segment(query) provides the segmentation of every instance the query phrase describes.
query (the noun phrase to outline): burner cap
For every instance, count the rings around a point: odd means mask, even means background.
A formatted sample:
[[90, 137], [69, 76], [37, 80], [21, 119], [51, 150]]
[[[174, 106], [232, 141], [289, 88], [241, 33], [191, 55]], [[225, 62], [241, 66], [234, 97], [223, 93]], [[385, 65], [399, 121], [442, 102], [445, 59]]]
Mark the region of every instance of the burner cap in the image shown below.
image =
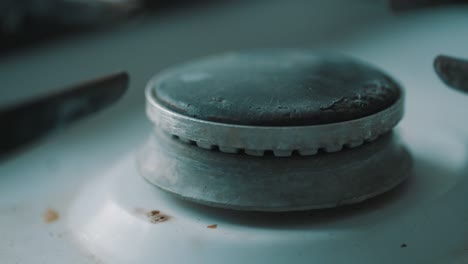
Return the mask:
[[189, 63], [166, 71], [156, 76], [147, 87], [148, 114], [158, 127], [178, 137], [187, 142], [194, 143], [203, 148], [218, 149], [223, 152], [234, 153], [243, 152], [248, 154], [261, 156], [267, 151], [271, 151], [277, 156], [289, 156], [295, 151], [302, 155], [315, 155], [320, 148], [330, 153], [340, 150], [345, 146], [352, 147], [361, 145], [365, 141], [370, 141], [393, 128], [403, 116], [402, 92], [398, 84], [385, 74], [371, 66], [343, 55], [319, 54], [304, 51], [284, 50], [239, 53], [231, 53]]
[[308, 52], [288, 51], [272, 51], [268, 52], [230, 53], [186, 64], [164, 72], [151, 82], [152, 94], [157, 102], [168, 109], [182, 115], [206, 121], [238, 125], [257, 126], [296, 126], [319, 125], [347, 121], [371, 115], [388, 108], [400, 98], [400, 88], [392, 79], [377, 69], [348, 57], [336, 55], [320, 55]]

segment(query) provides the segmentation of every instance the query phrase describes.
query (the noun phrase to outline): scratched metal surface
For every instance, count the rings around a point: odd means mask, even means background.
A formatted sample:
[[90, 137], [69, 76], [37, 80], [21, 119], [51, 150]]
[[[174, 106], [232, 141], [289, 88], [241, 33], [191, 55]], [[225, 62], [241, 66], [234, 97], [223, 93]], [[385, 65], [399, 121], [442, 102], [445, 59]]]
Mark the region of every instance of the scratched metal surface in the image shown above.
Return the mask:
[[[176, 113], [198, 119], [207, 121], [240, 125], [265, 126], [300, 126], [325, 124], [347, 121], [371, 115], [388, 108], [400, 98], [399, 85], [383, 72], [358, 60], [336, 54], [324, 54], [301, 50], [290, 49], [278, 50], [235, 52], [200, 59], [165, 71], [154, 78], [152, 94], [157, 102]], [[295, 107], [293, 111], [288, 107]], [[255, 89], [251, 86], [255, 83]]]
[[[0, 259], [2, 263], [131, 263], [159, 260], [175, 263], [238, 263], [242, 261], [277, 263], [288, 261], [309, 263], [312, 259], [324, 263], [396, 263], [465, 263], [468, 259], [466, 248], [468, 213], [465, 203], [468, 186], [466, 175], [468, 125], [464, 122], [468, 109], [466, 96], [446, 88], [433, 72], [432, 61], [435, 55], [443, 52], [458, 57], [468, 58], [467, 8], [429, 10], [391, 16], [384, 1], [356, 1], [357, 6], [343, 6], [345, 1], [316, 2], [308, 1], [289, 3], [281, 1], [271, 3], [249, 2], [234, 6], [230, 4], [155, 18], [140, 18], [108, 32], [96, 33], [44, 45], [20, 54], [11, 54], [0, 59], [0, 78], [3, 86], [14, 92], [2, 94], [2, 103], [28, 97], [32, 92], [41, 93], [51, 87], [58, 87], [114, 70], [127, 69], [132, 77], [129, 94], [116, 106], [60, 132], [0, 165]], [[144, 114], [143, 87], [153, 74], [162, 69], [196, 57], [231, 50], [261, 47], [325, 48], [347, 53], [368, 61], [386, 70], [406, 88], [407, 108], [405, 117], [398, 129], [407, 142], [415, 160], [415, 172], [410, 181], [394, 193], [358, 207], [296, 215], [251, 215], [211, 209], [180, 202], [159, 192], [141, 179], [135, 169], [134, 152], [152, 130]], [[42, 218], [48, 208], [55, 210], [59, 217]], [[145, 214], [149, 210], [161, 210], [153, 213]]]

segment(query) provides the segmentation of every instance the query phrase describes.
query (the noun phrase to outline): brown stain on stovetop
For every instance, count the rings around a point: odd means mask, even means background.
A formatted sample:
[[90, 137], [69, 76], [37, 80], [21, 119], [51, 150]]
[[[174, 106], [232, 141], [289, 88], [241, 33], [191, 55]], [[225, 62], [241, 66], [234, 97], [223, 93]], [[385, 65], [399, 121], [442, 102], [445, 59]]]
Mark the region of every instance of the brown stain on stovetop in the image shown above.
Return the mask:
[[171, 219], [172, 217], [166, 214], [162, 213], [158, 210], [149, 210], [149, 211], [142, 208], [135, 208], [134, 211], [137, 215], [145, 217], [145, 219], [154, 224], [158, 223], [165, 222]]
[[[134, 208], [134, 213], [138, 216], [143, 218], [154, 224], [165, 222], [173, 218], [172, 216], [163, 213], [159, 210], [147, 210], [143, 208]], [[217, 229], [218, 225], [216, 224], [211, 224], [207, 226], [206, 227], [206, 228], [211, 229]]]
[[146, 215], [149, 219], [151, 223], [155, 223], [164, 222], [170, 219], [171, 218], [167, 215], [160, 213], [160, 211], [158, 210], [153, 210], [147, 213], [146, 214]]
[[44, 222], [47, 223], [51, 223], [57, 221], [59, 218], [60, 217], [58, 212], [55, 210], [50, 208], [46, 210], [44, 214]]
[[214, 229], [218, 228], [217, 227], [217, 224], [211, 224], [213, 225], [208, 225], [207, 228]]

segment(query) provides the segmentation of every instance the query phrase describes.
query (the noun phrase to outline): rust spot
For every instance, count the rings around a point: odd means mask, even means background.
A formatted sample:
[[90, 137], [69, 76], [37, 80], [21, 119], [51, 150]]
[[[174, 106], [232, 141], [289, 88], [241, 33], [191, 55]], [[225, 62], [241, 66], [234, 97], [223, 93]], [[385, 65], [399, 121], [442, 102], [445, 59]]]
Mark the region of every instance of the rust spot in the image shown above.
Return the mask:
[[208, 225], [207, 228], [214, 229], [218, 228], [217, 227], [217, 224], [211, 224], [213, 225]]
[[49, 208], [49, 210], [48, 208], [44, 214], [44, 221], [47, 223], [51, 223], [57, 221], [59, 219], [59, 215], [57, 211], [54, 210]]

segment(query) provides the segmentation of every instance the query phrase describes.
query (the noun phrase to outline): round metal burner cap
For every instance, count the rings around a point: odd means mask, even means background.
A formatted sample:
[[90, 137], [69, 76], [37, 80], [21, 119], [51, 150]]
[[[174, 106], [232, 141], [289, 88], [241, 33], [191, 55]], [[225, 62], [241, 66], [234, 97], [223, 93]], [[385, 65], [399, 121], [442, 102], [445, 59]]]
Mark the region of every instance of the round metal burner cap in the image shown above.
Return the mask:
[[249, 126], [294, 126], [317, 125], [347, 121], [371, 115], [388, 108], [400, 98], [400, 90], [398, 85], [386, 75], [371, 66], [344, 56], [334, 55], [318, 55], [310, 52], [288, 51], [271, 51], [269, 52], [234, 53], [209, 58], [184, 65], [167, 71], [160, 75], [151, 83], [154, 99], [168, 109], [182, 115], [206, 121]]
[[320, 149], [330, 152], [341, 150], [343, 146], [356, 147], [366, 141], [370, 141], [393, 128], [403, 116], [403, 104], [402, 91], [398, 84], [378, 69], [359, 61], [342, 55], [320, 54], [295, 50], [275, 50], [238, 53], [230, 53], [193, 62], [165, 71], [151, 80], [147, 88], [147, 111], [150, 118], [158, 127], [187, 142], [209, 149], [218, 149], [223, 152], [234, 153], [242, 152], [251, 155], [262, 156], [266, 151], [273, 152], [275, 156], [290, 156], [295, 152], [304, 155], [313, 155]]

